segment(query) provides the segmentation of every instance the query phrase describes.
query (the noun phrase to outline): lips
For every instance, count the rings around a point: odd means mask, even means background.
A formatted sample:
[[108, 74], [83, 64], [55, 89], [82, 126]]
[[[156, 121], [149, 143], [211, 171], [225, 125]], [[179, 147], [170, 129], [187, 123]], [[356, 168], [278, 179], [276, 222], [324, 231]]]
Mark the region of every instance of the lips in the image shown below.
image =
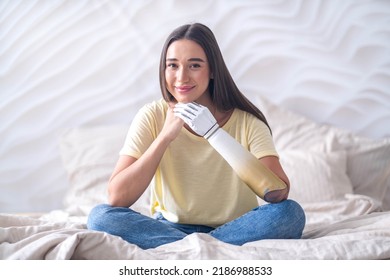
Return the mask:
[[175, 89], [180, 93], [184, 93], [188, 92], [194, 88], [194, 86], [175, 86]]

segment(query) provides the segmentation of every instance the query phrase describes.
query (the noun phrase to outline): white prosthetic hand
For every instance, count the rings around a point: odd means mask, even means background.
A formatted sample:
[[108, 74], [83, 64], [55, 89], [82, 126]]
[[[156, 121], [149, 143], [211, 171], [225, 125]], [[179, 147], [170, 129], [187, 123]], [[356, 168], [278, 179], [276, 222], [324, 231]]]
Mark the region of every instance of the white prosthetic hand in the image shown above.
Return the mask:
[[274, 191], [287, 189], [287, 184], [265, 166], [251, 153], [247, 150], [228, 133], [220, 128], [216, 120], [207, 107], [201, 105], [194, 102], [185, 104], [181, 103], [175, 104], [174, 114], [182, 119], [194, 132], [208, 140], [212, 147], [224, 158], [237, 174], [258, 196], [267, 201], [267, 193]]
[[190, 103], [176, 103], [174, 110], [174, 114], [184, 120], [185, 123], [195, 132], [199, 135], [205, 137], [206, 139], [216, 131], [219, 127], [218, 123], [207, 107], [206, 107], [194, 102]]

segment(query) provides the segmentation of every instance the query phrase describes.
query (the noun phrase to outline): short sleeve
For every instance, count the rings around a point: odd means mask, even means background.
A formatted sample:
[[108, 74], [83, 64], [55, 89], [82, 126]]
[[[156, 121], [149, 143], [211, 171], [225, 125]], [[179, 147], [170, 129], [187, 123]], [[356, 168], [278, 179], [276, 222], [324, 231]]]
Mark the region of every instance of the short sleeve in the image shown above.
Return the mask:
[[126, 155], [134, 157], [138, 159], [148, 148], [157, 136], [159, 132], [158, 122], [156, 120], [156, 113], [153, 106], [149, 105], [146, 105], [140, 109], [135, 116], [131, 124], [126, 137], [125, 142], [122, 148], [119, 153], [121, 155]]
[[262, 121], [252, 115], [247, 123], [247, 128], [248, 142], [249, 150], [258, 158], [269, 156], [274, 156], [279, 157], [274, 144], [271, 132], [267, 125]]

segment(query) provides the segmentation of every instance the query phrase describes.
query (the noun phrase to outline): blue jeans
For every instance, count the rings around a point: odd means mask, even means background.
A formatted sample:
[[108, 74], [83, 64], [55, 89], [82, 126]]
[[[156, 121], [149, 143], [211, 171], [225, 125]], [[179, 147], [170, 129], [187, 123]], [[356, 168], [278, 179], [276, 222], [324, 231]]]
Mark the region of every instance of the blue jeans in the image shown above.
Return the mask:
[[125, 207], [112, 207], [106, 204], [99, 205], [93, 208], [88, 218], [87, 225], [88, 229], [106, 232], [110, 234], [122, 237], [123, 239], [144, 249], [154, 248], [158, 246], [180, 240], [192, 233], [198, 232], [207, 233], [215, 238], [224, 242], [236, 245], [241, 245], [253, 241], [264, 239], [300, 239], [305, 225], [305, 215], [303, 210], [299, 204], [292, 200], [286, 200], [279, 203], [265, 205], [257, 207], [238, 218], [216, 228], [202, 225], [179, 224], [170, 222], [163, 218], [161, 214], [154, 218], [148, 217]]

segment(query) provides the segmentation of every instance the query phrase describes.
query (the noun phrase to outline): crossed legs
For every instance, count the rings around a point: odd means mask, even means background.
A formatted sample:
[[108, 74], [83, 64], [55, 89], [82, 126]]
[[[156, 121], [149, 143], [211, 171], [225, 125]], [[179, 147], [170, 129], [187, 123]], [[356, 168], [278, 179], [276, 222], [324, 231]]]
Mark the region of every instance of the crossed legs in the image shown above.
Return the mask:
[[123, 239], [144, 249], [154, 248], [158, 246], [180, 240], [192, 233], [197, 232], [207, 233], [215, 238], [224, 242], [236, 245], [241, 245], [253, 241], [264, 239], [300, 239], [305, 223], [305, 215], [303, 210], [299, 204], [292, 200], [286, 200], [279, 203], [269, 204], [257, 207], [238, 218], [219, 227], [215, 228], [199, 225], [194, 225], [174, 224], [160, 217], [156, 219], [148, 217], [125, 207], [114, 207], [104, 204], [96, 206], [91, 212], [89, 216], [87, 225], [88, 229], [106, 232], [110, 234], [122, 237]]

